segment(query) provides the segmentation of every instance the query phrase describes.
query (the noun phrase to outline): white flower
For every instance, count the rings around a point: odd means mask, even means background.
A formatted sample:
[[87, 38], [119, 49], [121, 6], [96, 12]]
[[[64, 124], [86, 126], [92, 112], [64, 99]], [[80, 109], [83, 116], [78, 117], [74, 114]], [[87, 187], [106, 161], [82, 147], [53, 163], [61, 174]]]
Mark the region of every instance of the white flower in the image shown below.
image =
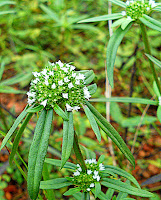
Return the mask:
[[91, 98], [90, 92], [89, 92], [87, 87], [84, 87], [83, 89], [84, 93], [84, 97], [89, 100], [90, 96]]
[[54, 72], [53, 71], [49, 71], [49, 75], [52, 76], [54, 76]]
[[72, 107], [67, 103], [66, 102], [66, 107], [67, 111], [72, 111]]
[[49, 84], [48, 80], [45, 80], [45, 85], [48, 86]]
[[76, 73], [72, 73], [72, 77], [75, 78], [76, 77]]
[[121, 14], [124, 16], [126, 16], [126, 11], [122, 11]]
[[40, 76], [40, 73], [36, 72], [32, 72], [32, 74], [36, 77]]
[[69, 89], [70, 89], [75, 86], [71, 83], [68, 84]]
[[31, 105], [32, 105], [33, 102], [35, 102], [35, 99], [32, 99], [32, 100], [28, 98], [28, 104]]
[[57, 64], [62, 68], [64, 65], [60, 60], [57, 62], [55, 63]]
[[82, 170], [82, 168], [80, 166], [77, 170], [81, 172]]
[[76, 77], [76, 79], [80, 80], [84, 80], [85, 78], [85, 76], [83, 74], [79, 73]]
[[159, 105], [161, 105], [161, 95], [159, 98]]
[[100, 181], [100, 176], [98, 175], [97, 177], [97, 181]]
[[64, 67], [60, 68], [65, 72], [67, 73], [68, 72], [68, 68]]
[[99, 170], [101, 171], [105, 170], [105, 168], [103, 164], [101, 162], [99, 165]]
[[156, 6], [156, 4], [154, 0], [149, 0], [149, 6], [150, 4], [152, 8]]
[[57, 88], [56, 87], [56, 84], [54, 82], [51, 87], [53, 89]]
[[98, 171], [95, 170], [94, 173], [95, 177], [96, 176], [98, 175]]
[[79, 176], [80, 174], [79, 170], [78, 172], [77, 170], [75, 173], [74, 171], [74, 176]]
[[129, 20], [131, 20], [133, 19], [129, 16], [127, 16], [128, 21]]
[[41, 73], [44, 75], [48, 74], [47, 73], [47, 70], [45, 68]]
[[71, 65], [70, 67], [70, 71], [73, 71], [75, 68], [76, 67]]
[[63, 98], [69, 99], [68, 98], [68, 93], [62, 93]]
[[58, 81], [58, 85], [61, 86], [64, 84], [63, 80], [59, 80], [61, 81]]
[[39, 104], [42, 105], [45, 107], [47, 104], [48, 99], [47, 101], [47, 99], [45, 100], [44, 101]]
[[89, 175], [92, 174], [92, 170], [87, 170], [87, 174]]
[[130, 1], [126, 1], [126, 5], [129, 6], [130, 5]]
[[79, 106], [74, 106], [73, 109], [74, 110], [78, 111], [80, 108]]
[[64, 81], [65, 83], [66, 81], [66, 83], [70, 81], [67, 76], [66, 78], [65, 76]]
[[97, 163], [96, 159], [92, 158], [92, 163], [97, 164]]
[[55, 66], [55, 63], [52, 63], [48, 61], [49, 65], [54, 66]]
[[151, 8], [147, 7], [146, 10], [149, 11], [150, 9]]
[[87, 187], [87, 191], [90, 191], [92, 189], [88, 188]]
[[27, 92], [28, 98], [32, 97], [35, 98], [36, 92]]
[[75, 84], [78, 85], [80, 85], [80, 80], [76, 80]]
[[95, 186], [93, 182], [92, 184], [91, 182], [90, 187], [94, 187]]
[[36, 84], [37, 84], [37, 83], [39, 80], [37, 77], [34, 81], [33, 79], [33, 83]]

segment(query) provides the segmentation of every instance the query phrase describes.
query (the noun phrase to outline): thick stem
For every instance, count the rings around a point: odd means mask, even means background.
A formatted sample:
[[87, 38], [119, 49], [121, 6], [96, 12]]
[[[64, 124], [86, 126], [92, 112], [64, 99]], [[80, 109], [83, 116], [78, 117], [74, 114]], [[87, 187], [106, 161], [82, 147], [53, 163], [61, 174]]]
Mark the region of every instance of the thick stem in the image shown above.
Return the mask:
[[[142, 22], [140, 25], [142, 34], [143, 40], [145, 47], [145, 52], [151, 55], [151, 52], [150, 45], [148, 40], [147, 31], [145, 26]], [[154, 65], [154, 63], [149, 59], [150, 66], [154, 77], [156, 83], [159, 91], [160, 93], [161, 96], [161, 88], [157, 75]]]
[[76, 157], [80, 164], [83, 171], [85, 172], [87, 169], [84, 161], [83, 156], [82, 154], [79, 146], [77, 134], [74, 132], [74, 144], [73, 145], [74, 151], [76, 155]]

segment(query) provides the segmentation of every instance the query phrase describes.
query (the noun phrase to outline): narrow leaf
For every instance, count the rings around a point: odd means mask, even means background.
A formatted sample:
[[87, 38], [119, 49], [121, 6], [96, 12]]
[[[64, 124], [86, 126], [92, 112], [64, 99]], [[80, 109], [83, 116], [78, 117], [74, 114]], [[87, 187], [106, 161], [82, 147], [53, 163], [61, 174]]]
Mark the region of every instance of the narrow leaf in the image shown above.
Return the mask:
[[95, 76], [94, 71], [90, 76], [85, 79], [85, 84], [88, 85], [89, 84], [94, 80]]
[[93, 22], [104, 21], [118, 19], [122, 17], [123, 17], [121, 13], [117, 13], [115, 14], [104, 15], [100, 16], [91, 18], [79, 21], [78, 23], [82, 23]]
[[161, 68], [161, 61], [160, 61], [154, 57], [148, 54], [145, 54], [152, 62]]
[[161, 6], [160, 6], [153, 8], [154, 12], [155, 11], [161, 12]]
[[92, 113], [88, 107], [87, 106], [83, 106], [85, 113], [88, 119], [95, 134], [99, 142], [101, 142], [101, 135], [96, 121]]
[[131, 152], [128, 148], [123, 140], [119, 134], [114, 128], [100, 113], [87, 101], [86, 100], [86, 104], [91, 111], [95, 116], [98, 124], [103, 131], [107, 134], [118, 147], [121, 151], [131, 163], [134, 167], [135, 165], [135, 160]]
[[152, 197], [155, 196], [151, 193], [145, 190], [144, 190], [137, 188], [134, 187], [126, 183], [119, 181], [121, 180], [116, 180], [108, 178], [103, 178], [104, 181], [101, 184], [109, 188], [112, 188], [119, 191], [128, 193], [129, 194], [142, 197]]
[[1, 63], [0, 72], [0, 82], [2, 78], [2, 77], [5, 67], [5, 66], [4, 62]]
[[27, 110], [28, 106], [28, 104], [25, 108], [17, 118], [14, 123], [13, 126], [12, 126], [3, 140], [1, 146], [0, 151], [1, 151], [3, 147], [4, 149], [4, 145], [5, 146], [7, 142], [10, 138], [20, 123], [27, 114], [26, 108]]
[[106, 198], [107, 196], [110, 200], [112, 198], [115, 191], [114, 189], [110, 188], [109, 187], [106, 193]]
[[31, 113], [27, 115], [20, 128], [18, 131], [14, 140], [12, 149], [9, 159], [9, 160], [11, 166], [14, 157], [18, 148], [19, 143], [24, 130], [26, 127], [33, 114]]
[[49, 17], [58, 23], [60, 22], [60, 20], [57, 14], [58, 13], [56, 13], [52, 10], [46, 6], [42, 4], [41, 3], [40, 7]]
[[122, 1], [118, 0], [107, 0], [115, 4], [124, 8], [128, 7], [125, 5], [127, 4]]
[[69, 196], [81, 191], [81, 188], [77, 188], [79, 187], [75, 188], [72, 188], [68, 190], [68, 191], [63, 194], [63, 195], [68, 196]]
[[121, 24], [121, 28], [124, 30], [132, 21], [135, 21], [132, 19], [127, 19]]
[[127, 18], [123, 18], [119, 19], [112, 24], [112, 26], [113, 28], [117, 26], [122, 24], [123, 22], [127, 20]]
[[98, 182], [96, 182], [95, 185], [95, 198], [97, 198], [101, 191], [101, 184]]
[[74, 134], [73, 119], [73, 113], [71, 112], [67, 112], [68, 114], [69, 121], [64, 121], [63, 126], [63, 137], [62, 152], [62, 160], [61, 158], [62, 162], [61, 167], [62, 169], [68, 159], [71, 153], [72, 148], [73, 146]]
[[102, 200], [112, 200], [109, 198], [101, 191], [99, 195], [98, 196], [99, 199]]
[[92, 84], [92, 85], [87, 86], [88, 90], [90, 93], [90, 95], [93, 95], [96, 91], [97, 89], [97, 85], [96, 84]]
[[54, 111], [65, 120], [68, 121], [69, 120], [67, 114], [56, 104], [54, 107]]
[[17, 3], [13, 1], [3, 1], [1, 2], [0, 3], [0, 7], [4, 5], [12, 5]]
[[109, 81], [112, 88], [113, 88], [113, 75], [114, 65], [116, 57], [117, 50], [123, 38], [130, 28], [131, 28], [132, 24], [131, 22], [123, 31], [121, 27], [120, 27], [116, 30], [110, 39], [107, 47], [107, 72]]
[[13, 88], [9, 86], [1, 85], [1, 82], [0, 84], [0, 93], [4, 93], [11, 94], [9, 93], [18, 94], [25, 94], [26, 92], [27, 91], [18, 90]]
[[39, 105], [35, 107], [29, 107], [27, 110], [28, 113], [34, 113], [38, 112], [44, 108], [44, 106], [43, 105]]
[[40, 189], [58, 189], [68, 186], [72, 185], [74, 183], [69, 182], [66, 178], [56, 178], [58, 179], [53, 179], [45, 181], [41, 181], [40, 185]]
[[16, 12], [15, 10], [9, 10], [7, 11], [0, 11], [0, 15], [8, 14], [12, 14]]
[[157, 111], [157, 117], [160, 122], [161, 122], [161, 106], [158, 106]]
[[158, 31], [161, 32], [161, 23], [158, 21], [152, 18], [151, 17], [144, 14], [142, 18], [140, 18], [140, 21], [145, 25], [150, 28]]

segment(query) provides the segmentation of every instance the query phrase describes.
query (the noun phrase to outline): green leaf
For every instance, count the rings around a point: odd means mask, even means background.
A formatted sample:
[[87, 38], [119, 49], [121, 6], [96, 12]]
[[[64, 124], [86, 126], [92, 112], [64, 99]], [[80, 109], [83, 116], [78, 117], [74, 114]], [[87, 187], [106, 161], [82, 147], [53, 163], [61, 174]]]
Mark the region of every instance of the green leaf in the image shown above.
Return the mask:
[[37, 196], [39, 192], [39, 188], [42, 175], [43, 166], [45, 157], [47, 152], [48, 143], [48, 139], [49, 139], [52, 121], [53, 115], [53, 109], [49, 110], [48, 112], [44, 109], [41, 113], [36, 126], [34, 136], [33, 141], [30, 148], [28, 162], [28, 176], [27, 181], [28, 191], [30, 196], [32, 200], [36, 200]]
[[1, 63], [0, 74], [0, 82], [2, 78], [2, 77], [5, 67], [5, 63], [3, 62]]
[[78, 23], [82, 23], [93, 22], [104, 21], [118, 19], [122, 17], [123, 17], [121, 13], [116, 13], [114, 14], [104, 15], [100, 16], [87, 19], [79, 21]]
[[124, 177], [125, 178], [126, 178], [136, 185], [139, 189], [140, 187], [140, 186], [136, 179], [130, 174], [127, 172], [117, 167], [108, 165], [105, 165], [105, 169], [110, 169], [116, 174]]
[[[153, 88], [154, 92], [158, 98], [160, 97], [160, 93], [156, 83], [154, 80], [153, 84]], [[160, 79], [159, 78], [159, 80], [160, 80]], [[158, 103], [159, 105], [159, 102]]]
[[0, 15], [8, 14], [12, 14], [16, 12], [15, 10], [9, 10], [7, 11], [0, 11]]
[[85, 78], [86, 76], [85, 81], [86, 86], [87, 85], [91, 83], [94, 79], [95, 78], [95, 74], [94, 74], [93, 70], [91, 70], [85, 74]]
[[97, 198], [101, 191], [101, 184], [98, 182], [96, 182], [95, 185], [95, 198]]
[[118, 147], [121, 151], [131, 163], [134, 167], [135, 165], [135, 160], [131, 152], [128, 148], [123, 140], [119, 134], [114, 128], [100, 113], [87, 101], [86, 100], [86, 104], [91, 111], [95, 116], [98, 124], [103, 131], [107, 134]]
[[82, 195], [82, 199], [80, 200], [90, 200], [90, 193], [88, 192], [83, 192]]
[[161, 106], [158, 106], [157, 111], [157, 117], [160, 122], [161, 122]]
[[62, 151], [62, 155], [61, 162], [62, 160], [61, 167], [62, 169], [68, 159], [71, 153], [72, 148], [73, 146], [74, 134], [73, 119], [73, 113], [71, 112], [67, 112], [68, 114], [67, 113], [69, 120], [70, 121], [64, 121], [63, 126], [63, 138]]
[[83, 106], [85, 113], [88, 119], [95, 134], [99, 142], [101, 142], [101, 135], [96, 121], [92, 113], [88, 107], [87, 106]]
[[33, 114], [31, 113], [27, 115], [20, 128], [18, 131], [14, 140], [12, 149], [9, 159], [9, 160], [11, 166], [14, 157], [18, 148], [19, 143], [24, 130], [26, 127]]
[[59, 16], [56, 14], [58, 13], [56, 13], [52, 10], [46, 6], [42, 4], [41, 3], [40, 7], [50, 18], [51, 19], [57, 22], [58, 24], [60, 21]]
[[[61, 160], [47, 158], [45, 160], [46, 163], [59, 167], [61, 167]], [[63, 167], [64, 168], [66, 168], [70, 169], [75, 170], [77, 166], [75, 164], [68, 162], [67, 161]]]
[[152, 18], [151, 17], [144, 14], [142, 18], [140, 18], [140, 21], [145, 25], [150, 28], [158, 31], [161, 32], [161, 23], [158, 21]]
[[96, 91], [97, 89], [97, 85], [96, 84], [92, 84], [92, 85], [87, 86], [88, 90], [90, 93], [90, 95], [93, 95]]
[[25, 94], [26, 92], [27, 91], [17, 90], [9, 86], [1, 85], [0, 83], [0, 93], [4, 93], [11, 94], [9, 93], [18, 94]]
[[40, 189], [58, 189], [68, 186], [72, 185], [74, 184], [70, 182], [65, 178], [56, 178], [58, 179], [53, 179], [45, 181], [41, 181], [40, 184]]
[[154, 12], [155, 11], [161, 12], [161, 6], [160, 6], [153, 8]]
[[126, 21], [125, 21], [121, 24], [121, 28], [124, 30], [132, 21], [135, 21], [132, 19], [126, 19]]
[[114, 189], [108, 188], [107, 192], [106, 193], [106, 198], [107, 196], [110, 200], [111, 199], [114, 193]]
[[105, 155], [101, 155], [98, 160], [98, 164], [102, 163], [104, 161], [105, 157]]
[[34, 113], [38, 112], [44, 108], [44, 106], [43, 105], [39, 105], [35, 107], [29, 107], [27, 110], [28, 113]]
[[63, 195], [68, 196], [69, 196], [81, 191], [81, 188], [77, 187], [76, 188], [72, 188], [68, 190], [68, 191], [63, 194]]
[[25, 108], [17, 118], [14, 123], [13, 126], [12, 126], [3, 140], [1, 146], [0, 151], [1, 151], [3, 147], [4, 149], [4, 145], [5, 146], [7, 142], [10, 138], [20, 123], [27, 114], [26, 108], [27, 110], [28, 106], [28, 104]]
[[124, 8], [128, 7], [125, 5], [127, 4], [119, 0], [107, 0], [115, 4]]
[[119, 103], [113, 102], [111, 102], [110, 105], [110, 111], [112, 119], [116, 121], [117, 123], [121, 124], [124, 119], [124, 117], [118, 104]]
[[160, 61], [154, 57], [148, 54], [145, 54], [152, 62], [161, 68], [161, 61]]
[[112, 200], [109, 198], [101, 191], [99, 195], [98, 196], [99, 199], [102, 200]]
[[110, 97], [112, 98], [107, 98], [91, 99], [88, 101], [93, 102], [115, 102], [130, 103], [136, 103], [145, 104], [154, 105], [158, 105], [158, 101], [151, 100], [142, 98], [138, 98], [126, 97]]
[[80, 200], [82, 196], [82, 193], [80, 192], [73, 194], [73, 196], [76, 200]]
[[112, 24], [112, 26], [113, 28], [117, 26], [122, 24], [123, 22], [127, 20], [127, 18], [123, 18], [119, 19]]
[[56, 104], [54, 107], [54, 111], [65, 120], [68, 121], [69, 121], [69, 119], [66, 113]]
[[113, 88], [113, 74], [114, 66], [117, 50], [123, 38], [128, 31], [131, 27], [132, 25], [132, 21], [123, 31], [121, 27], [120, 27], [116, 30], [110, 39], [107, 47], [107, 71], [109, 82], [112, 88]]
[[1, 1], [0, 3], [0, 7], [4, 5], [13, 5], [17, 3], [13, 1]]
[[119, 181], [121, 180], [116, 180], [108, 178], [104, 178], [102, 179], [103, 181], [101, 184], [109, 188], [112, 188], [119, 191], [127, 193], [133, 195], [143, 197], [152, 197], [155, 196], [151, 193], [145, 190], [144, 190], [137, 188], [134, 187], [126, 183]]

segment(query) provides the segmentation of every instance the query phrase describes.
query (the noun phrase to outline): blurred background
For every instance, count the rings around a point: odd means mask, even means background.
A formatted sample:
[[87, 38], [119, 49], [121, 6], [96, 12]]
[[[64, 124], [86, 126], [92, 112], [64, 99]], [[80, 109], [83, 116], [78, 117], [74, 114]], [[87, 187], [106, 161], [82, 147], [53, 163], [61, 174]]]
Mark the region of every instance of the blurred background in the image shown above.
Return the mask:
[[[104, 97], [105, 93], [105, 71], [106, 49], [109, 38], [108, 22], [101, 22], [86, 24], [77, 24], [80, 20], [96, 16], [108, 14], [108, 0], [24, 0], [6, 1], [0, 0], [0, 6], [0, 82], [0, 140], [2, 141], [4, 135], [6, 134], [16, 118], [27, 104], [27, 97], [26, 93], [29, 89], [29, 84], [32, 78], [32, 72], [42, 70], [48, 61], [53, 62], [60, 60], [63, 62], [73, 62], [78, 70], [89, 69], [93, 69], [96, 75], [94, 82], [98, 85], [97, 93], [92, 97]], [[135, 104], [111, 103], [111, 122], [127, 143], [128, 147], [131, 148], [135, 134], [138, 135], [135, 145], [136, 168], [130, 170], [140, 184], [149, 178], [161, 174], [161, 125], [156, 116], [156, 106], [145, 107], [147, 105]], [[144, 54], [144, 46], [142, 42], [139, 26], [135, 25], [126, 35], [121, 44], [118, 50], [114, 72], [115, 86], [112, 92], [112, 96], [129, 97], [127, 96], [146, 98], [150, 99], [155, 97], [153, 90], [153, 79], [147, 58]], [[0, 154], [0, 200], [27, 200], [26, 182], [15, 164], [9, 167], [8, 158], [8, 150], [4, 148]], [[106, 158], [105, 164], [112, 164], [112, 158], [109, 152], [108, 138], [104, 137], [99, 145], [96, 139], [88, 121], [82, 112], [75, 112], [75, 123], [76, 131], [79, 135], [80, 141], [83, 146], [82, 149], [85, 153], [87, 148], [95, 152], [97, 156], [104, 154]], [[49, 143], [48, 157], [56, 158], [60, 159], [61, 155], [62, 131], [62, 119], [55, 115], [53, 123], [53, 127]], [[19, 147], [19, 151], [26, 163], [36, 121], [36, 116], [34, 116], [25, 130]], [[161, 60], [161, 33], [149, 29], [148, 32], [152, 49], [152, 55]], [[158, 195], [157, 200], [161, 199], [161, 178], [143, 186]], [[126, 171], [127, 162], [118, 149], [114, 146], [117, 165]], [[51, 177], [49, 178], [54, 178], [69, 175], [64, 169], [60, 171], [58, 168], [49, 166]], [[67, 189], [62, 187], [62, 189], [54, 191], [55, 199], [75, 199], [61, 196]], [[95, 103], [96, 108], [105, 116], [106, 114], [105, 103]], [[114, 5], [111, 12], [121, 12], [120, 7]], [[154, 13], [154, 18], [160, 19], [160, 13]], [[26, 173], [25, 169], [19, 158], [16, 159]], [[71, 162], [75, 160], [75, 156], [71, 156]], [[156, 68], [159, 75], [160, 69]]]

